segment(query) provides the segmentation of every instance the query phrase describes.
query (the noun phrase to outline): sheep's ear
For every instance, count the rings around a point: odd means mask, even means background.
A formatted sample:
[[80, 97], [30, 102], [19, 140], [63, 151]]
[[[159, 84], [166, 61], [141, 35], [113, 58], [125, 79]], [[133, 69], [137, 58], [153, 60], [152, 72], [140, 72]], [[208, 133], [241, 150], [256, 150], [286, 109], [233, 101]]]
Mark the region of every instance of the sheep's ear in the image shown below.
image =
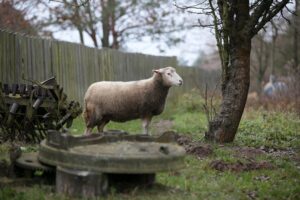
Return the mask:
[[154, 73], [161, 73], [163, 72], [159, 69], [156, 69], [151, 71]]

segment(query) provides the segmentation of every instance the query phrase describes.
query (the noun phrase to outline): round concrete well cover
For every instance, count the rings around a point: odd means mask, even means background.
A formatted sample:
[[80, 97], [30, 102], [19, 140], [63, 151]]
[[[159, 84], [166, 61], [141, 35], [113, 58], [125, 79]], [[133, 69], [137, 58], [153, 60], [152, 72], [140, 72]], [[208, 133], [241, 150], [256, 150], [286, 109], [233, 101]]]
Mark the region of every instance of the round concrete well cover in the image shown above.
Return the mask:
[[177, 170], [184, 167], [184, 160], [185, 150], [174, 142], [162, 142], [163, 134], [161, 137], [155, 138], [149, 136], [149, 138], [136, 136], [126, 136], [113, 138], [112, 136], [108, 139], [104, 136], [91, 144], [78, 143], [80, 145], [72, 145], [68, 148], [63, 149], [54, 147], [50, 145], [45, 141], [42, 142], [39, 153], [39, 160], [44, 163], [57, 166], [61, 166], [69, 168], [84, 170], [89, 170], [104, 173], [124, 173], [133, 174], [152, 173], [163, 171]]

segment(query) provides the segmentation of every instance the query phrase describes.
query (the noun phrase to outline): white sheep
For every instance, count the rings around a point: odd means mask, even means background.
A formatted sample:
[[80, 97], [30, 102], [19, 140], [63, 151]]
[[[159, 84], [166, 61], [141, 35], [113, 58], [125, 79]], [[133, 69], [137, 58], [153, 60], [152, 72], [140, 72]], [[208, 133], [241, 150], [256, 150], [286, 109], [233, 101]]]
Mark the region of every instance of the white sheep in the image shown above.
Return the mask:
[[94, 83], [89, 86], [84, 98], [84, 108], [83, 115], [86, 125], [85, 135], [91, 134], [93, 127], [97, 126], [99, 132], [103, 132], [104, 127], [109, 121], [122, 122], [140, 118], [142, 121], [143, 133], [148, 134], [149, 125], [153, 116], [161, 114], [164, 109], [165, 102], [170, 86], [179, 86], [183, 84], [182, 78], [178, 75], [173, 67], [160, 68], [162, 69], [153, 70], [153, 77], [146, 79], [137, 81], [123, 82], [103, 81]]

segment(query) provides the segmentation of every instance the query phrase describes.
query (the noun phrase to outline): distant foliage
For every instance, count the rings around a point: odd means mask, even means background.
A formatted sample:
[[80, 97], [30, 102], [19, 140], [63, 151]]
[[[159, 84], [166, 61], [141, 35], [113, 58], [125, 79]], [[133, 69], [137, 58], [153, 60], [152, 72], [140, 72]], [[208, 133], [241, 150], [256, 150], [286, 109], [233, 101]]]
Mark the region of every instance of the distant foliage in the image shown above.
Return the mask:
[[[191, 91], [180, 96], [178, 98], [177, 102], [180, 102], [180, 105], [178, 105], [178, 109], [183, 112], [204, 112], [205, 98], [205, 96], [204, 91], [200, 91], [197, 89], [192, 89]], [[214, 109], [217, 109], [220, 102], [220, 96], [217, 94], [212, 94], [212, 92], [209, 92], [208, 96], [207, 94], [207, 104], [210, 106], [214, 107]]]
[[31, 21], [26, 18], [26, 14], [25, 10], [17, 9], [14, 6], [13, 1], [0, 1], [0, 29], [4, 29], [15, 32], [19, 32], [28, 34], [33, 35], [37, 35], [35, 28], [31, 23]]
[[196, 93], [192, 94], [190, 93], [186, 93], [180, 97], [180, 101], [181, 103], [180, 108], [182, 111], [189, 112], [198, 112], [202, 110], [202, 107], [204, 103], [204, 99], [201, 96], [199, 92], [197, 94], [196, 90], [192, 90]]

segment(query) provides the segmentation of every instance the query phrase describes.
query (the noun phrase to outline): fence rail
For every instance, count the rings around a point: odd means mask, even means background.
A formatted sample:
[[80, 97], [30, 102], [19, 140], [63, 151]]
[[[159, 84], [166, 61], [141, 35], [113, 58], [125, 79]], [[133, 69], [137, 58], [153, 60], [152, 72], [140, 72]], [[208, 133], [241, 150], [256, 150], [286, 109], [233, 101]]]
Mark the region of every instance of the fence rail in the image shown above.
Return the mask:
[[203, 86], [205, 82], [215, 82], [214, 76], [207, 76], [207, 73], [200, 69], [194, 68], [178, 67], [176, 57], [172, 57], [154, 56], [136, 53], [125, 53], [120, 51], [108, 49], [100, 49], [90, 48], [83, 45], [66, 42], [31, 37], [0, 30], [0, 82], [9, 83], [28, 83], [21, 77], [34, 80], [41, 81], [53, 76], [57, 78], [58, 83], [62, 86], [69, 97], [82, 103], [84, 93], [89, 85], [93, 82], [104, 80], [116, 80], [123, 81], [143, 79], [151, 76], [151, 70], [156, 67], [173, 66], [177, 68], [184, 81], [184, 86], [172, 95], [179, 92], [185, 92], [195, 87], [199, 87]]

